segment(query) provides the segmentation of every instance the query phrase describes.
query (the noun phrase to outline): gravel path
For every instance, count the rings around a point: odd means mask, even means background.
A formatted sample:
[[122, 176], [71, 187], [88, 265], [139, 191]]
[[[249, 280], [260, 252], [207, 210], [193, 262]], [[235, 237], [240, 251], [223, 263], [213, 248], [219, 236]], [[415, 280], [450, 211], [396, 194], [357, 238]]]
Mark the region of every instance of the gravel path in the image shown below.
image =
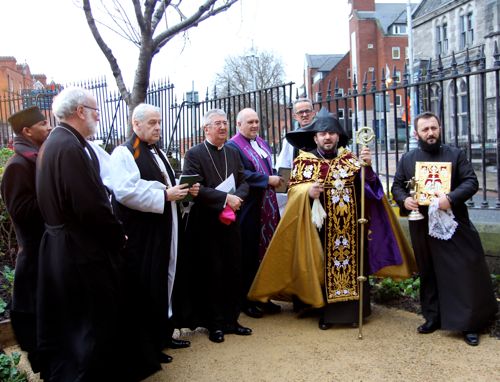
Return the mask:
[[458, 333], [440, 331], [426, 335], [416, 334], [416, 327], [422, 323], [422, 317], [413, 313], [374, 305], [372, 314], [363, 327], [363, 340], [358, 339], [358, 329], [345, 326], [324, 331], [318, 330], [316, 317], [296, 318], [289, 304], [283, 304], [284, 310], [281, 314], [255, 319], [242, 315], [239, 322], [254, 329], [253, 335], [246, 337], [227, 335], [224, 344], [211, 343], [203, 330], [182, 332], [182, 338], [192, 340], [192, 346], [187, 349], [169, 350], [168, 354], [174, 356], [174, 362], [163, 366], [163, 370], [148, 378], [145, 382], [217, 382], [250, 381], [254, 382], [351, 381], [500, 381], [500, 341], [485, 334], [481, 336], [481, 344], [477, 347], [467, 346]]

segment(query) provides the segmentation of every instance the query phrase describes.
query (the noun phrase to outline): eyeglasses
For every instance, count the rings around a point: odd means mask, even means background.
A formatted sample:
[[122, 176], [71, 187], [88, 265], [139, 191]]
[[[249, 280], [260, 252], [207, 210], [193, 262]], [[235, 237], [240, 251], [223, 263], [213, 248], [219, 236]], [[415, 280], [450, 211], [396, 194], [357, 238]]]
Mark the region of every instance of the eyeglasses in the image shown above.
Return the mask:
[[227, 127], [228, 125], [228, 121], [224, 121], [218, 120], [220, 121], [211, 122], [210, 125], [213, 125], [218, 128], [223, 127], [221, 126]]
[[295, 114], [298, 115], [308, 115], [312, 113], [314, 111], [310, 109], [306, 109], [304, 110], [296, 111]]
[[85, 105], [81, 105], [82, 107], [93, 110], [98, 114], [100, 113], [100, 109], [99, 108], [95, 108], [90, 106]]

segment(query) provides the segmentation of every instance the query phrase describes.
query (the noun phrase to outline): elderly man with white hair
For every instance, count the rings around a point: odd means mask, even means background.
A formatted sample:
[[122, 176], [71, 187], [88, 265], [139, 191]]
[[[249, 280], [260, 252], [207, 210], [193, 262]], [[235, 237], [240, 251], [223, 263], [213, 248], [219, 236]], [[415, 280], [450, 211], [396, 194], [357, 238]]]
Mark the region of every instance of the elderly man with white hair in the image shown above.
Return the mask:
[[167, 363], [173, 361], [170, 356], [162, 352], [165, 347], [176, 348], [188, 347], [191, 342], [172, 338], [174, 326], [172, 319], [172, 294], [176, 270], [178, 239], [178, 227], [179, 215], [177, 201], [182, 200], [189, 193], [196, 196], [200, 185], [194, 185], [189, 189], [186, 184], [176, 185], [174, 173], [165, 155], [157, 145], [161, 134], [161, 116], [160, 109], [153, 105], [142, 103], [135, 107], [132, 116], [133, 134], [125, 143], [114, 150], [111, 156], [111, 165], [113, 169], [112, 184], [115, 201], [115, 210], [124, 227], [128, 240], [125, 251], [128, 291], [135, 301], [140, 302], [140, 328], [143, 341], [152, 345], [160, 362]]
[[85, 89], [69, 88], [62, 91], [53, 101], [53, 111], [59, 122], [45, 142], [38, 155], [36, 178], [37, 198], [46, 229], [40, 247], [37, 305], [38, 325], [38, 344], [42, 378], [47, 381], [93, 381], [104, 380], [137, 381], [143, 379], [160, 368], [158, 361], [143, 365], [142, 359], [133, 355], [135, 349], [126, 349], [124, 339], [133, 343], [133, 333], [125, 337], [121, 332], [126, 318], [120, 315], [123, 301], [123, 293], [121, 279], [121, 252], [126, 240], [121, 224], [113, 213], [106, 189], [101, 179], [101, 168], [96, 150], [86, 139], [95, 133], [99, 117], [99, 110], [94, 96]]

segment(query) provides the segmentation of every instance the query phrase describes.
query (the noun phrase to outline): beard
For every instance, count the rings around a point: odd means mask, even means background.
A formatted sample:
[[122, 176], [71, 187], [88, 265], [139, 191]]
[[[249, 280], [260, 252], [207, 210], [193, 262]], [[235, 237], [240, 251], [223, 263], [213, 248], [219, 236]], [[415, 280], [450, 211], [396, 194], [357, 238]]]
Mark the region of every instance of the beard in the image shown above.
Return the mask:
[[438, 152], [440, 147], [441, 147], [441, 139], [442, 138], [438, 137], [435, 142], [430, 144], [425, 141], [422, 139], [418, 139], [418, 145], [420, 149], [426, 152], [432, 153], [436, 153]]
[[85, 120], [87, 124], [87, 128], [89, 129], [89, 133], [88, 137], [94, 136], [97, 130], [97, 123], [90, 114], [88, 114], [86, 115]]

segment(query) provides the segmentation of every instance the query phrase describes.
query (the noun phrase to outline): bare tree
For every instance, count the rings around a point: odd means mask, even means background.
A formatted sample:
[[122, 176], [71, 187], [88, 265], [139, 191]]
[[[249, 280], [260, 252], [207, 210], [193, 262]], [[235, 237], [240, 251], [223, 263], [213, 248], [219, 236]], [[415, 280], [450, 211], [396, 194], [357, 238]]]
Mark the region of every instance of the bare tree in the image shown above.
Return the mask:
[[[123, 4], [123, 0], [100, 0], [101, 5], [110, 18], [111, 22], [107, 24], [98, 20], [94, 16], [90, 0], [82, 0], [83, 8], [87, 22], [95, 40], [109, 63], [120, 93], [132, 112], [136, 105], [144, 101], [148, 90], [151, 66], [154, 56], [171, 40], [179, 34], [184, 33], [211, 17], [225, 11], [239, 0], [206, 0], [198, 6], [187, 4], [180, 5], [184, 0], [130, 0], [130, 6], [134, 8], [127, 10]], [[118, 61], [115, 57], [111, 48], [104, 40], [98, 25], [110, 30], [134, 44], [139, 50], [137, 66], [131, 93], [127, 90]], [[192, 6], [188, 14], [186, 6]]]
[[239, 56], [230, 56], [226, 57], [224, 67], [221, 73], [216, 74], [216, 78], [215, 82], [218, 94], [223, 96], [228, 94], [228, 86], [232, 94], [243, 93], [282, 84], [285, 76], [284, 68], [281, 59], [270, 52], [253, 49], [244, 54]]

